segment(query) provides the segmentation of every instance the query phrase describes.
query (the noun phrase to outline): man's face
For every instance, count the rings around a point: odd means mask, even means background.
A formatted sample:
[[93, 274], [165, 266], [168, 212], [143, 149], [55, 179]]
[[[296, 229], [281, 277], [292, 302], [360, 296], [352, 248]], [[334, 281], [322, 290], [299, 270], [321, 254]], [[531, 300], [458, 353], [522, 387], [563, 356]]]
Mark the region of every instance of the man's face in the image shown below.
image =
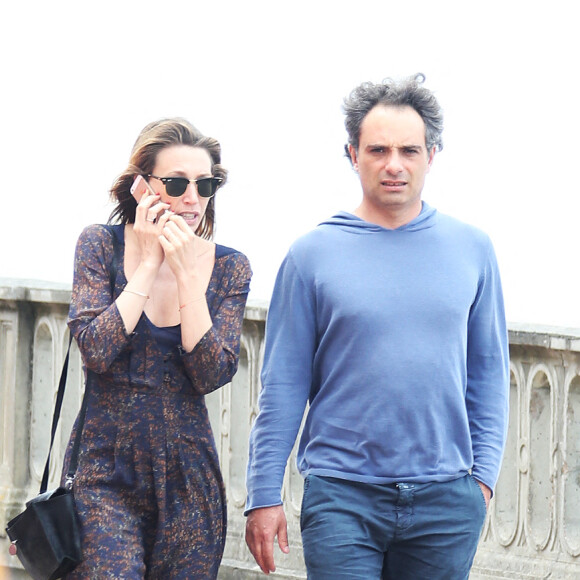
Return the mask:
[[358, 152], [351, 145], [349, 149], [354, 168], [359, 174], [363, 191], [363, 201], [361, 206], [367, 218], [394, 213], [406, 213], [418, 215], [421, 209], [421, 194], [426, 176], [431, 166], [435, 150], [427, 151], [425, 140], [425, 125], [419, 114], [412, 108], [407, 106], [399, 107], [376, 105], [364, 119], [361, 126]]

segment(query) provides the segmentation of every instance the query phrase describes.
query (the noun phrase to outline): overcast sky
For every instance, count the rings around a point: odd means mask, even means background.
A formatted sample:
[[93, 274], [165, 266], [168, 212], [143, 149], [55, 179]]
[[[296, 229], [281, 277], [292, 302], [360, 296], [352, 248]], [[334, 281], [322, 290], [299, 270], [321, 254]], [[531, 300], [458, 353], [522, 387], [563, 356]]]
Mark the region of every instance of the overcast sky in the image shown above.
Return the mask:
[[183, 116], [222, 143], [224, 164], [230, 171], [229, 181], [217, 198], [217, 241], [247, 253], [254, 269], [251, 298], [268, 300], [278, 266], [293, 240], [338, 210], [352, 211], [360, 202], [360, 185], [342, 151], [346, 139], [341, 108], [343, 97], [360, 82], [423, 72], [445, 111], [444, 149], [436, 157], [422, 197], [433, 206], [485, 230], [492, 237], [502, 272], [508, 320], [580, 328], [578, 243], [580, 131], [578, 77], [579, 37], [574, 2], [557, 0], [551, 2], [375, 1], [210, 2], [108, 1], [98, 2], [5, 2], [1, 9], [0, 55], [2, 71], [0, 183], [4, 184], [0, 276], [71, 282], [75, 241], [84, 225], [106, 221], [111, 210], [107, 193], [115, 177], [125, 168], [134, 139], [146, 123], [167, 116]]

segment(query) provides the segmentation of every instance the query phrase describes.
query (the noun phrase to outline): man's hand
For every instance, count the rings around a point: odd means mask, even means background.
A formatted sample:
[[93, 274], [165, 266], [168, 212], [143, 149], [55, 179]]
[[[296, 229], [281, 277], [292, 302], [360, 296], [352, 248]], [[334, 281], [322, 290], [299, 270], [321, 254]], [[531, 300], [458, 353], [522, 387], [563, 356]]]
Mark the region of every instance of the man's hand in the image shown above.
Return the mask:
[[489, 505], [492, 493], [489, 487], [484, 484], [476, 479], [476, 481], [480, 487], [484, 496], [486, 505], [486, 510], [489, 506]]
[[283, 508], [281, 505], [252, 510], [247, 516], [246, 527], [246, 542], [257, 563], [265, 574], [276, 571], [274, 562], [273, 547], [275, 537], [278, 536], [278, 545], [283, 553], [289, 553], [287, 530], [287, 524]]

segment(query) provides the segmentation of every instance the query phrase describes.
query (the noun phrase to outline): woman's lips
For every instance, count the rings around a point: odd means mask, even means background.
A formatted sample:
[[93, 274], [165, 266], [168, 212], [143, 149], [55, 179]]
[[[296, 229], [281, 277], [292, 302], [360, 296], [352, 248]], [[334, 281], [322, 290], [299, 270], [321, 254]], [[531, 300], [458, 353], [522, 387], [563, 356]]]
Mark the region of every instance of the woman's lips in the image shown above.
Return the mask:
[[193, 225], [197, 223], [200, 214], [197, 212], [184, 212], [179, 214], [184, 220], [188, 225]]

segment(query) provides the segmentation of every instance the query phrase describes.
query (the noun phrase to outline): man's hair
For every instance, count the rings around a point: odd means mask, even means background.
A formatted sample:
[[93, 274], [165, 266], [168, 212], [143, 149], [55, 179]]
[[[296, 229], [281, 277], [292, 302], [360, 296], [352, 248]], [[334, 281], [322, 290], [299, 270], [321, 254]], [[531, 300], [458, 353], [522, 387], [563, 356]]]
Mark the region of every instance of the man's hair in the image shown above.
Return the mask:
[[345, 147], [349, 159], [348, 145], [352, 145], [358, 152], [361, 127], [363, 121], [366, 116], [375, 106], [380, 105], [396, 107], [411, 107], [420, 115], [425, 125], [425, 140], [428, 153], [434, 146], [438, 152], [443, 148], [441, 135], [443, 128], [443, 116], [441, 108], [432, 92], [422, 86], [425, 77], [421, 72], [413, 76], [398, 81], [388, 78], [379, 84], [368, 82], [363, 83], [354, 89], [344, 100], [343, 110], [346, 116], [345, 125], [348, 135], [348, 143]]
[[[211, 160], [212, 170], [213, 175], [222, 179], [219, 187], [223, 186], [227, 178], [227, 171], [221, 164], [221, 147], [217, 140], [203, 135], [198, 129], [185, 119], [179, 118], [167, 118], [149, 124], [142, 130], [133, 147], [129, 163], [126, 169], [116, 180], [111, 189], [111, 200], [117, 204], [109, 218], [109, 224], [119, 220], [123, 224], [134, 223], [137, 204], [130, 192], [130, 188], [136, 175], [146, 175], [153, 171], [158, 153], [165, 148], [178, 145], [184, 145], [199, 148], [206, 150]], [[215, 222], [215, 196], [209, 199], [204, 216], [195, 233], [201, 237], [211, 239], [213, 235]]]

